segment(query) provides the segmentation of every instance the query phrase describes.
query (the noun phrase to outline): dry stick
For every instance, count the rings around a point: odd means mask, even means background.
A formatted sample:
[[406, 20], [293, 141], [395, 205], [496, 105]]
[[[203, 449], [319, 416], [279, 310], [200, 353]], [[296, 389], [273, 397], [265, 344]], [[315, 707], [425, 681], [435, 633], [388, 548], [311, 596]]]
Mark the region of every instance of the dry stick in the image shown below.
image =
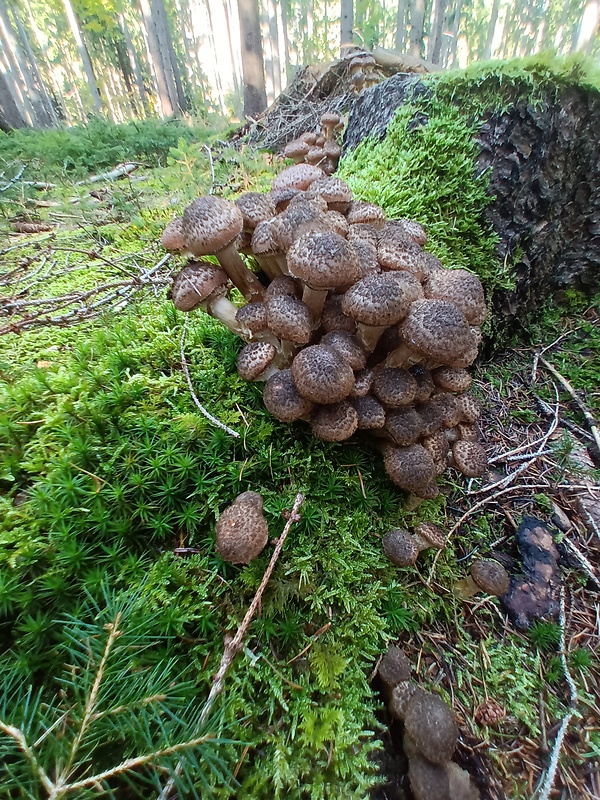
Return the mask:
[[582, 401], [569, 381], [550, 364], [547, 360], [540, 356], [539, 360], [546, 368], [561, 384], [571, 396], [579, 408], [589, 426], [598, 450], [600, 451], [600, 431], [592, 414]]
[[589, 561], [566, 535], [562, 541], [573, 554], [579, 562], [582, 568], [592, 582], [600, 589], [600, 581], [596, 575], [593, 566]]
[[203, 147], [207, 152], [209, 160], [211, 173], [211, 186], [208, 194], [211, 195], [214, 193], [215, 183], [215, 176], [214, 163], [211, 149], [208, 145], [204, 144]]
[[180, 349], [181, 363], [192, 399], [196, 406], [207, 419], [219, 428], [236, 438], [240, 438], [240, 434], [233, 430], [213, 416], [200, 402], [194, 390], [185, 354], [184, 348], [188, 317], [185, 317], [180, 343]]
[[564, 738], [569, 724], [575, 714], [578, 700], [577, 689], [568, 668], [565, 633], [566, 622], [565, 613], [565, 593], [564, 586], [561, 586], [559, 619], [560, 629], [560, 656], [570, 694], [569, 702], [570, 706], [569, 710], [563, 719], [555, 739], [550, 760], [545, 777], [538, 791], [537, 800], [548, 800], [553, 788]]
[[[243, 640], [247, 630], [262, 599], [263, 594], [276, 564], [286, 539], [293, 524], [300, 519], [299, 510], [304, 500], [303, 494], [298, 493], [295, 498], [294, 504], [289, 517], [272, 555], [256, 593], [235, 635], [230, 641], [226, 642], [218, 670], [213, 677], [213, 684], [200, 716], [198, 726], [199, 727], [206, 721], [218, 696], [222, 693], [224, 686], [224, 678], [237, 653], [241, 650]], [[183, 767], [180, 761], [174, 771], [175, 775], [171, 777], [156, 800], [167, 800], [174, 786], [176, 777], [180, 775]]]

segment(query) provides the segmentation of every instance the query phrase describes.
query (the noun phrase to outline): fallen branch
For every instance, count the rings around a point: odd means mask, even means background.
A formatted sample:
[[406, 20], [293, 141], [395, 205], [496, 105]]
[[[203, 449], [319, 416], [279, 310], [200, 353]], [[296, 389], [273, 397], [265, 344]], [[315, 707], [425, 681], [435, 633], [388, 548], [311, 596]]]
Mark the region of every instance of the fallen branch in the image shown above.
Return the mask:
[[[208, 717], [216, 700], [223, 690], [224, 686], [224, 678], [236, 655], [241, 649], [244, 637], [258, 607], [287, 537], [293, 524], [300, 519], [299, 510], [304, 500], [303, 494], [297, 493], [292, 510], [272, 555], [256, 593], [234, 637], [226, 642], [218, 670], [213, 677], [213, 685], [200, 715], [198, 725], [199, 729]], [[175, 784], [175, 778], [180, 775], [183, 768], [182, 762], [179, 762], [175, 769], [175, 775], [171, 777], [158, 797], [158, 800], [168, 800]]]
[[26, 169], [27, 165], [25, 163], [20, 169], [14, 177], [6, 184], [2, 187], [0, 187], [0, 192], [4, 192], [8, 190], [11, 186], [18, 182], [21, 177]]
[[77, 182], [76, 185], [84, 185], [90, 183], [95, 183], [105, 181], [112, 181], [129, 174], [138, 168], [139, 164], [137, 163], [128, 162], [117, 166], [116, 168], [108, 172], [102, 173]]

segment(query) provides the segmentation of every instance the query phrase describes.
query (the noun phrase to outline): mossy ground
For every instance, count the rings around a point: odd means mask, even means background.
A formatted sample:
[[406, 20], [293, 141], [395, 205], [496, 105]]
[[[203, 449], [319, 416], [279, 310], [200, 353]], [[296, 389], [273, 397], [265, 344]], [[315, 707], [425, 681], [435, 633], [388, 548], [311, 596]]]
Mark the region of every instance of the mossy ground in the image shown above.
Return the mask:
[[[391, 526], [411, 527], [424, 517], [448, 526], [472, 503], [464, 480], [451, 473], [443, 477], [441, 497], [407, 512], [403, 495], [387, 480], [380, 458], [366, 439], [336, 446], [313, 439], [306, 426], [278, 424], [262, 407], [260, 386], [243, 382], [234, 371], [240, 341], [202, 313], [190, 315], [186, 349], [195, 391], [212, 413], [242, 434], [238, 441], [211, 426], [195, 409], [185, 382], [178, 348], [183, 320], [162, 294], [145, 293], [115, 314], [73, 328], [42, 328], [2, 337], [0, 351], [3, 521], [0, 528], [0, 604], [3, 665], [52, 693], [61, 664], [64, 615], [90, 614], [85, 592], [101, 601], [105, 585], [123, 593], [142, 585], [147, 623], [158, 634], [160, 646], [139, 656], [138, 667], [173, 655], [202, 703], [221, 657], [224, 634], [235, 630], [262, 577], [271, 548], [246, 568], [221, 562], [213, 548], [215, 518], [239, 493], [250, 489], [262, 493], [272, 536], [278, 536], [297, 491], [306, 495], [301, 521], [293, 527], [246, 643], [227, 678], [223, 706], [228, 737], [242, 742], [222, 749], [236, 797], [363, 798], [378, 781], [375, 750], [381, 746], [380, 700], [368, 679], [388, 641], [399, 641], [412, 657], [417, 680], [453, 701], [467, 745], [460, 750], [466, 761], [486, 743], [508, 797], [530, 798], [544, 759], [538, 746], [564, 712], [565, 689], [555, 636], [543, 631], [528, 637], [511, 629], [494, 599], [459, 602], [451, 592], [452, 583], [466, 573], [470, 554], [511, 547], [512, 523], [527, 511], [548, 520], [553, 497], [571, 512], [571, 496], [558, 486], [572, 479], [572, 435], [559, 431], [541, 468], [546, 489], [485, 507], [457, 532], [433, 569], [433, 556], [423, 554], [416, 569], [394, 569], [383, 556], [379, 539]], [[484, 177], [474, 178], [471, 128], [448, 103], [437, 102], [430, 126], [411, 129], [402, 111], [377, 153], [376, 167], [366, 167], [360, 148], [341, 168], [359, 197], [383, 203], [389, 215], [412, 216], [428, 225], [432, 250], [449, 266], [470, 266], [486, 281], [509, 282], [510, 275], [494, 261], [494, 237], [482, 220], [487, 201]], [[166, 220], [214, 183], [205, 146], [181, 143], [164, 168], [140, 172], [145, 181], [113, 185], [106, 199], [94, 202], [85, 187], [62, 186], [49, 195], [63, 214], [74, 191], [79, 198], [52, 237], [6, 253], [4, 273], [32, 258], [10, 291], [21, 291], [45, 254], [55, 263], [42, 285], [34, 282], [26, 297], [54, 295], [107, 278], [108, 265], [59, 250], [60, 246], [99, 252], [112, 263], [126, 254], [149, 266], [163, 255], [155, 243]], [[535, 395], [552, 402], [552, 384], [528, 385], [531, 349], [570, 332], [548, 356], [598, 414], [600, 332], [594, 306], [574, 296], [571, 310], [548, 309], [524, 349], [477, 368], [475, 390], [486, 406], [484, 433], [492, 454], [505, 451], [548, 427]], [[570, 616], [570, 665], [581, 695], [582, 718], [577, 737], [568, 741], [565, 785], [585, 773], [579, 764], [600, 755], [593, 688], [599, 676], [592, 623]], [[267, 155], [214, 149], [215, 189], [228, 197], [247, 189], [264, 190], [279, 165]], [[487, 696], [505, 707], [507, 718], [494, 730], [478, 727], [472, 715]], [[573, 611], [578, 614], [590, 592], [576, 566], [567, 575]], [[31, 205], [35, 197], [11, 194], [11, 213]], [[213, 797], [233, 794], [213, 775]], [[566, 418], [585, 425], [577, 409], [564, 405]], [[173, 551], [183, 547], [198, 551], [182, 556]], [[34, 212], [46, 218], [52, 209], [38, 207]]]

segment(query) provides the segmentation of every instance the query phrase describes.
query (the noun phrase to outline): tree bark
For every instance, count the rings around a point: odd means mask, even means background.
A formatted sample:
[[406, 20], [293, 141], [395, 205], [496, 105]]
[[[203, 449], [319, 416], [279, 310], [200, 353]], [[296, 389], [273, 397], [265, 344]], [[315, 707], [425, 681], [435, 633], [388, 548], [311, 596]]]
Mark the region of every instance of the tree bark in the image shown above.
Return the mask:
[[70, 121], [70, 116], [64, 98], [60, 81], [55, 69], [48, 56], [48, 48], [44, 41], [41, 31], [38, 26], [34, 17], [29, 0], [25, 0], [25, 4], [31, 29], [33, 31], [36, 43], [39, 50], [43, 55], [46, 70], [52, 84], [54, 95], [54, 101], [56, 105], [57, 116], [63, 120]]
[[231, 27], [231, 18], [229, 4], [229, 0], [223, 0], [223, 4], [225, 17], [228, 43], [230, 58], [232, 66], [232, 75], [235, 93], [237, 98], [239, 94], [240, 84], [239, 85], [238, 73], [234, 51]]
[[354, 5], [354, 0], [341, 0], [340, 38], [340, 52], [342, 56], [353, 46]]
[[47, 127], [52, 127], [58, 125], [58, 117], [41, 75], [36, 57], [31, 46], [28, 33], [19, 16], [15, 13], [14, 18], [18, 33], [26, 53], [35, 94], [40, 105], [43, 122], [40, 118], [40, 123]]
[[277, 19], [276, 6], [274, 0], [269, 0], [265, 3], [268, 22], [273, 74], [273, 90], [276, 97], [281, 93], [281, 70], [279, 56], [279, 40]]
[[500, 1], [498, 0], [493, 0], [493, 3], [488, 27], [486, 40], [482, 56], [483, 60], [489, 60], [491, 56], [494, 36], [496, 28], [498, 17]]
[[458, 66], [458, 55], [457, 57], [458, 49], [458, 37], [460, 29], [460, 23], [463, 0], [457, 0], [454, 12], [454, 17], [452, 31], [452, 38], [448, 60], [448, 62], [453, 68]]
[[291, 75], [290, 49], [289, 42], [288, 17], [287, 12], [287, 0], [280, 0], [281, 19], [282, 25], [284, 48], [284, 58], [286, 75], [288, 83]]
[[72, 34], [75, 39], [78, 51], [82, 61], [84, 70], [89, 86], [95, 110], [98, 114], [102, 112], [102, 103], [91, 61], [82, 33], [70, 0], [63, 0], [66, 15]]
[[447, 0], [435, 0], [434, 9], [434, 17], [430, 39], [430, 48], [429, 61], [436, 64], [440, 64], [440, 56], [441, 52], [443, 31], [445, 19]]
[[258, 0], [238, 0], [238, 9], [240, 24], [241, 47], [244, 89], [244, 116], [256, 119], [267, 107], [264, 67], [264, 60], [262, 42], [260, 32], [260, 20]]
[[13, 96], [9, 85], [1, 69], [0, 71], [0, 130], [7, 132], [14, 128], [26, 128], [27, 124], [22, 115]]
[[7, 10], [0, 0], [0, 42], [1, 46], [0, 53], [4, 59], [6, 79], [10, 87], [12, 96], [16, 103], [21, 115], [28, 124], [35, 126], [39, 121], [22, 71], [17, 56], [16, 38], [7, 14], [2, 12]]
[[150, 5], [150, 0], [139, 0], [142, 17], [146, 34], [146, 41], [150, 63], [155, 82], [156, 89], [163, 117], [173, 116], [176, 112], [175, 91], [172, 76], [170, 83], [168, 77], [168, 61], [164, 60], [153, 16], [153, 10]]
[[405, 47], [406, 37], [406, 0], [398, 0], [397, 17], [395, 40], [395, 49], [399, 52], [403, 52]]
[[409, 36], [409, 54], [417, 58], [421, 58], [423, 45], [423, 34], [425, 10], [425, 4], [424, 0], [414, 0], [411, 12], [411, 28]]
[[135, 78], [136, 87], [146, 116], [150, 115], [147, 93], [140, 67], [138, 58], [124, 14], [120, 13], [118, 17], [120, 25], [123, 35], [131, 70]]

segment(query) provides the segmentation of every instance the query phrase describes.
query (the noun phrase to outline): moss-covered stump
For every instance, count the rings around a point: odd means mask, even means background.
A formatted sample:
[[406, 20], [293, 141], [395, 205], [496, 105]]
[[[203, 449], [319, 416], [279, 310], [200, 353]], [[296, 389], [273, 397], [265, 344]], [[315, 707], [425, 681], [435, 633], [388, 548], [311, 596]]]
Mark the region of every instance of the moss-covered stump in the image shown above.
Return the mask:
[[[600, 283], [600, 91], [579, 62], [546, 64], [538, 60], [489, 64], [472, 71], [424, 77], [398, 74], [362, 94], [353, 104], [344, 143], [345, 152], [350, 155], [366, 140], [376, 149], [401, 107], [405, 122], [405, 138], [396, 158], [421, 160], [423, 128], [435, 123], [453, 108], [468, 127], [475, 147], [473, 170], [462, 177], [466, 184], [484, 175], [491, 200], [486, 209], [482, 204], [480, 224], [497, 236], [495, 267], [490, 264], [482, 278], [488, 285], [496, 331], [515, 331], [515, 324], [534, 320], [542, 302], [563, 290], [594, 291]], [[405, 174], [404, 166], [399, 173], [393, 161], [394, 152], [388, 145], [386, 178], [393, 182], [395, 174]], [[435, 212], [450, 225], [456, 208], [453, 201]], [[444, 179], [445, 164], [436, 163], [440, 180]], [[501, 280], [491, 280], [494, 269], [501, 275]], [[387, 196], [395, 194], [391, 186]]]

